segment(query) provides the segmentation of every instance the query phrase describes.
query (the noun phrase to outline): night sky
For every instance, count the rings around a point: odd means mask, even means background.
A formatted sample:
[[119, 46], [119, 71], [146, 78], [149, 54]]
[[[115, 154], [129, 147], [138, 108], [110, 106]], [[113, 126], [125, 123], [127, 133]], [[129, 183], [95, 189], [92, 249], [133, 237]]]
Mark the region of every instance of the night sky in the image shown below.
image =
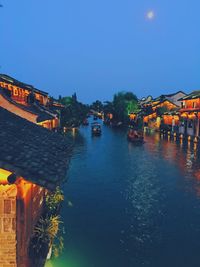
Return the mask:
[[0, 72], [5, 73], [25, 82], [35, 85], [35, 87], [48, 92], [55, 97], [59, 95], [70, 95], [76, 91], [79, 99], [87, 104], [96, 99], [105, 100], [110, 100], [116, 91], [133, 91], [139, 98], [148, 95], [158, 96], [163, 93], [169, 93], [181, 90], [188, 92], [200, 89], [200, 0], [194, 0], [66, 0], [0, 0], [3, 6], [0, 10]]

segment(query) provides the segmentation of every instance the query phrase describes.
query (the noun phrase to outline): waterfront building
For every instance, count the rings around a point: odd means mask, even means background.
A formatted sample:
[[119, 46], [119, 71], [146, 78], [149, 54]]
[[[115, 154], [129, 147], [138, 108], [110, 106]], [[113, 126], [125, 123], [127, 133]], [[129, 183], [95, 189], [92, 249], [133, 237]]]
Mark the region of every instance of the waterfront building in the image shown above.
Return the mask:
[[139, 99], [138, 103], [141, 108], [144, 107], [148, 106], [152, 104], [153, 98], [150, 94], [149, 96], [145, 98], [144, 96], [140, 101]]
[[0, 125], [1, 129], [0, 134], [0, 244], [1, 248], [0, 255], [0, 267], [30, 267], [32, 263], [28, 255], [28, 250], [34, 227], [43, 211], [45, 195], [52, 191], [64, 181], [66, 177], [66, 173], [71, 153], [71, 147], [67, 142], [65, 138], [59, 134], [48, 130], [18, 116], [0, 107]]
[[173, 133], [179, 133], [179, 127], [180, 119], [178, 110], [173, 110], [175, 111], [171, 111], [165, 112], [162, 116], [162, 123], [160, 127], [160, 131], [161, 130], [168, 133], [169, 131]]
[[166, 112], [177, 110], [179, 108], [176, 104], [165, 98], [160, 97], [151, 101], [151, 103], [144, 107], [143, 108], [144, 115], [143, 119], [144, 125], [149, 127], [150, 128], [158, 130], [160, 129], [160, 127], [163, 115]]
[[180, 99], [181, 103], [181, 109], [179, 110], [180, 114], [181, 124], [180, 122], [179, 132], [184, 135], [187, 136], [200, 137], [200, 90], [198, 91], [194, 91], [190, 94]]
[[51, 102], [49, 97], [47, 93], [36, 88], [31, 85], [26, 84], [19, 81], [9, 76], [4, 74], [0, 74], [0, 106], [34, 123], [36, 123], [46, 128], [51, 129], [55, 129], [59, 127], [60, 123], [58, 112], [56, 110], [56, 106], [58, 110], [56, 102]]
[[166, 100], [168, 100], [172, 103], [179, 107], [181, 107], [181, 103], [180, 99], [186, 96], [186, 92], [185, 94], [183, 91], [179, 91], [171, 94], [166, 94], [162, 95], [155, 99], [154, 98], [154, 103]]

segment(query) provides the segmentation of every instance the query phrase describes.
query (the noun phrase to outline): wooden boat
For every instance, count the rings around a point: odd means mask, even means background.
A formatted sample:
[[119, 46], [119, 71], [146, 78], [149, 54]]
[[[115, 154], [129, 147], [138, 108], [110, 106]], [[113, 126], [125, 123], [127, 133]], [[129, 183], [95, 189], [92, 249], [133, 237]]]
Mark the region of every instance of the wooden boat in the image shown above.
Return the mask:
[[144, 138], [143, 133], [137, 131], [132, 129], [131, 128], [128, 132], [127, 137], [128, 141], [129, 141], [136, 144], [144, 144]]
[[101, 129], [101, 125], [99, 123], [95, 122], [93, 123], [92, 123], [91, 127], [92, 135], [96, 136], [100, 136], [102, 133]]

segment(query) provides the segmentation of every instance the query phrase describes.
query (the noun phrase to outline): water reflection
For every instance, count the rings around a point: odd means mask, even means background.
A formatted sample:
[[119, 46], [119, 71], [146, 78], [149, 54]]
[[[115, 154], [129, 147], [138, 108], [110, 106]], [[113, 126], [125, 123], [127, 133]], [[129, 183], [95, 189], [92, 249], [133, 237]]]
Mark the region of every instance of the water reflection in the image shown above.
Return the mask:
[[[200, 166], [199, 149], [197, 144], [189, 143], [169, 137], [165, 138], [157, 134], [145, 136], [146, 143], [142, 146], [135, 146], [126, 141], [126, 131], [116, 131], [103, 126], [103, 135], [99, 138], [91, 139], [90, 128], [81, 128], [81, 136], [77, 137], [75, 151], [70, 170], [70, 179], [65, 189], [66, 201], [63, 216], [68, 233], [65, 239], [65, 251], [61, 258], [51, 261], [52, 267], [64, 267], [72, 265], [76, 267], [134, 267], [148, 266], [153, 267], [167, 267], [172, 266], [179, 267], [198, 266], [200, 258], [198, 250], [200, 235], [200, 229], [199, 225], [200, 215]], [[75, 262], [77, 258], [82, 259], [79, 263]], [[69, 200], [74, 205], [69, 205]]]

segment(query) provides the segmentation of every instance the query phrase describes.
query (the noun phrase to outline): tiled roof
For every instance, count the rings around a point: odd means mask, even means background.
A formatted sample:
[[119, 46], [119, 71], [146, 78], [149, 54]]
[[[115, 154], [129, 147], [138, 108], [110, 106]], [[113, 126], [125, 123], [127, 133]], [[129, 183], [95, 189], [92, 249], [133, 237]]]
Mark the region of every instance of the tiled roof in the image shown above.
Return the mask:
[[186, 97], [186, 95], [183, 91], [179, 91], [171, 94], [165, 94], [161, 95], [158, 97], [153, 100], [155, 101], [161, 101], [172, 97], [180, 93], [184, 94]]
[[171, 94], [165, 94], [164, 96], [168, 97], [172, 97], [180, 93], [184, 94], [185, 95], [187, 94], [180, 90], [176, 92]]
[[[155, 107], [165, 102], [169, 102], [175, 106], [178, 107], [177, 105], [168, 99], [165, 99], [165, 97], [162, 101], [162, 99], [157, 103], [152, 106]], [[157, 99], [157, 101], [158, 101], [158, 100]]]
[[194, 91], [190, 94], [185, 96], [178, 100], [188, 100], [193, 99], [200, 98], [200, 90], [196, 90], [198, 91]]
[[33, 86], [19, 81], [12, 77], [5, 74], [0, 74], [0, 81], [1, 81], [13, 84], [14, 85], [15, 85], [27, 90], [37, 92], [43, 95], [47, 96], [48, 94], [48, 93], [38, 89]]
[[49, 189], [53, 189], [63, 181], [66, 177], [66, 173], [72, 150], [72, 146], [67, 138], [59, 134], [39, 126], [24, 119], [0, 107], [0, 167], [15, 173], [16, 175], [24, 177], [27, 180]]

